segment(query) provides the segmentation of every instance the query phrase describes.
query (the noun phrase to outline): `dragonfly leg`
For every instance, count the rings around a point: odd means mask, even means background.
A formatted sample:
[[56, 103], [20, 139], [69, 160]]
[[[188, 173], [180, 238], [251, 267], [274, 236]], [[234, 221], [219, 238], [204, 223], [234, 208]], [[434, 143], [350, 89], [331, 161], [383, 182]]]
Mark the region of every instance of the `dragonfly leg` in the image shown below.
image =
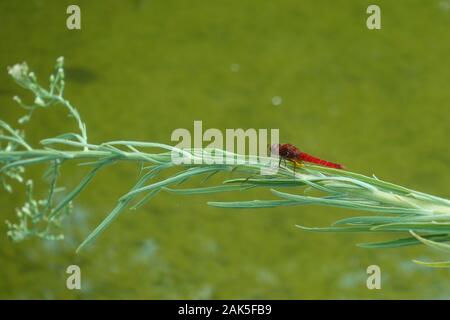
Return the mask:
[[303, 167], [303, 163], [301, 162], [299, 162], [292, 160], [293, 167], [294, 181], [296, 177], [296, 171], [295, 171], [298, 166], [300, 168]]
[[293, 165], [293, 177], [295, 181], [296, 176], [295, 172], [297, 164], [296, 161], [291, 161]]
[[294, 181], [295, 179], [295, 168], [297, 165], [294, 160], [294, 170], [293, 168], [294, 174]]

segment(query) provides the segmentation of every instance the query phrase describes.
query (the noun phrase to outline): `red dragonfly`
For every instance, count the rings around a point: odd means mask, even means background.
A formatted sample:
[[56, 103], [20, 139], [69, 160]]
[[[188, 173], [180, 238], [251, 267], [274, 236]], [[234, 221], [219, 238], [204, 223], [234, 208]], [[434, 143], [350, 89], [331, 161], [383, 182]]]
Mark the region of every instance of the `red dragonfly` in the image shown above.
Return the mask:
[[270, 147], [272, 154], [278, 154], [280, 158], [280, 165], [282, 160], [289, 161], [293, 163], [295, 168], [296, 165], [301, 166], [303, 162], [307, 162], [320, 165], [327, 167], [338, 169], [344, 169], [343, 165], [327, 161], [317, 158], [299, 150], [298, 148], [291, 144], [272, 144]]

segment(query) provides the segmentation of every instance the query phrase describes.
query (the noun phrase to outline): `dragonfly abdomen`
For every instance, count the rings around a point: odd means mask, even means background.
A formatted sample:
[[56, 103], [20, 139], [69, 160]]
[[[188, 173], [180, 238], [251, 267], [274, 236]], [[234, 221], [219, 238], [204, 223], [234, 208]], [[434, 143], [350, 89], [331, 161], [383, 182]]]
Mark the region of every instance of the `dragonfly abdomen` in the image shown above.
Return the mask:
[[323, 166], [328, 167], [339, 169], [343, 169], [344, 167], [340, 164], [335, 163], [320, 159], [312, 156], [306, 153], [302, 152], [300, 152], [299, 160], [311, 163], [318, 164]]

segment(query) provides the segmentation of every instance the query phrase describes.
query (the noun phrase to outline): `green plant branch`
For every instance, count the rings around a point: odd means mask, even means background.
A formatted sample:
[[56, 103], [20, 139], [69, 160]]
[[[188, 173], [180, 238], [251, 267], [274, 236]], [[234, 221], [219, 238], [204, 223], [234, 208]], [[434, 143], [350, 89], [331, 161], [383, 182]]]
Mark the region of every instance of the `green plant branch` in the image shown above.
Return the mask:
[[[13, 99], [29, 112], [19, 120], [20, 124], [27, 123], [36, 109], [46, 109], [56, 104], [65, 107], [78, 126], [79, 133], [65, 133], [55, 137], [43, 139], [37, 147], [31, 146], [25, 139], [23, 132], [0, 120], [0, 172], [4, 188], [11, 193], [10, 180], [25, 184], [27, 199], [23, 207], [17, 210], [18, 223], [8, 222], [8, 235], [14, 240], [19, 241], [35, 236], [47, 239], [61, 239], [62, 235], [54, 234], [64, 216], [70, 213], [71, 204], [95, 177], [98, 172], [108, 166], [120, 162], [132, 162], [139, 166], [139, 180], [119, 198], [117, 204], [98, 226], [83, 240], [77, 252], [91, 243], [126, 209], [137, 209], [162, 191], [177, 195], [212, 194], [226, 192], [243, 192], [255, 188], [271, 190], [272, 199], [228, 202], [208, 202], [209, 206], [225, 208], [273, 208], [283, 206], [318, 205], [377, 213], [376, 215], [350, 217], [336, 221], [331, 227], [317, 228], [298, 227], [306, 231], [323, 232], [351, 232], [406, 233], [407, 237], [376, 243], [359, 244], [366, 248], [391, 248], [422, 244], [449, 253], [450, 229], [450, 201], [446, 199], [413, 190], [372, 177], [346, 171], [311, 165], [306, 165], [294, 171], [291, 165], [281, 165], [275, 175], [261, 175], [261, 169], [271, 169], [271, 158], [236, 154], [218, 149], [197, 149], [181, 150], [165, 144], [122, 140], [95, 144], [88, 141], [87, 129], [76, 108], [63, 97], [64, 79], [63, 58], [58, 58], [55, 71], [51, 76], [49, 89], [45, 89], [38, 84], [36, 77], [24, 62], [9, 68], [9, 73], [19, 85], [31, 91], [35, 96], [33, 104], [25, 105], [18, 96]], [[33, 200], [33, 182], [23, 178], [26, 167], [43, 163], [50, 165], [45, 175], [50, 185], [47, 197], [41, 200]], [[69, 161], [91, 168], [74, 189], [67, 191], [58, 187], [59, 168]], [[239, 177], [225, 180], [219, 186], [208, 183], [209, 178], [218, 173], [232, 173]], [[202, 176], [201, 186], [193, 188], [179, 188], [179, 183]], [[171, 156], [173, 152], [181, 154], [195, 164], [176, 164]], [[450, 262], [416, 262], [431, 267], [449, 267]], [[226, 157], [234, 159], [233, 163], [214, 164], [217, 157]], [[166, 178], [162, 178], [162, 173], [174, 168], [179, 170]], [[63, 193], [59, 201], [54, 200], [57, 193]], [[316, 191], [313, 195], [310, 190]]]

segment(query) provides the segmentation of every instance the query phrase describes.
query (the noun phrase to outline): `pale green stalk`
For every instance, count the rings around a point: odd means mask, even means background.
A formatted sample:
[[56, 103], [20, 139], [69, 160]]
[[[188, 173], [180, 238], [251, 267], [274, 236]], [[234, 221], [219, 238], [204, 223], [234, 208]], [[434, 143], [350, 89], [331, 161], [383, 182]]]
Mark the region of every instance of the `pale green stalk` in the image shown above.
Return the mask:
[[[255, 188], [269, 189], [273, 195], [272, 199], [229, 202], [208, 202], [210, 206], [226, 208], [264, 208], [284, 206], [317, 205], [336, 207], [374, 213], [367, 216], [354, 216], [337, 221], [331, 227], [317, 228], [298, 227], [304, 230], [320, 232], [359, 232], [406, 233], [404, 238], [377, 243], [366, 243], [359, 246], [370, 248], [389, 248], [423, 244], [439, 250], [449, 252], [450, 230], [450, 200], [413, 190], [378, 179], [346, 171], [311, 165], [307, 165], [294, 172], [291, 166], [282, 165], [274, 175], [261, 175], [262, 169], [270, 168], [270, 158], [240, 155], [217, 149], [199, 149], [181, 150], [165, 144], [133, 141], [113, 141], [96, 144], [88, 141], [87, 129], [78, 112], [63, 96], [64, 84], [63, 58], [58, 58], [54, 74], [50, 78], [50, 89], [44, 89], [38, 84], [35, 76], [24, 63], [13, 66], [8, 71], [18, 84], [34, 93], [35, 99], [33, 105], [25, 105], [18, 97], [14, 98], [23, 107], [28, 110], [28, 114], [18, 121], [22, 124], [29, 121], [35, 110], [56, 105], [64, 106], [75, 121], [81, 133], [67, 133], [51, 138], [43, 139], [37, 147], [31, 146], [25, 139], [23, 133], [0, 120], [0, 170], [2, 182], [6, 190], [12, 190], [9, 180], [13, 179], [26, 185], [27, 200], [24, 206], [17, 211], [18, 223], [7, 222], [9, 228], [8, 235], [18, 241], [34, 236], [50, 239], [61, 239], [63, 235], [54, 235], [54, 230], [65, 215], [69, 213], [72, 201], [86, 188], [99, 171], [112, 164], [123, 161], [136, 163], [140, 169], [140, 179], [118, 201], [116, 206], [80, 245], [79, 250], [91, 243], [126, 209], [136, 209], [162, 191], [180, 195], [209, 194], [224, 192], [242, 192]], [[57, 183], [59, 168], [67, 162], [76, 162], [91, 169], [74, 189], [63, 193], [60, 201], [55, 201], [55, 194], [62, 192]], [[23, 179], [25, 167], [48, 162], [49, 168], [46, 175], [50, 185], [48, 195], [42, 200], [33, 200], [33, 181]], [[221, 172], [234, 173], [238, 178], [229, 179], [218, 185], [205, 185], [211, 176]], [[179, 184], [196, 176], [205, 177], [200, 188], [178, 188]], [[190, 161], [201, 160], [201, 164], [177, 164], [173, 161], [172, 152], [182, 153]], [[213, 161], [219, 155], [233, 158], [237, 162], [218, 164]], [[450, 261], [444, 262], [416, 262], [433, 267], [450, 267]], [[167, 178], [161, 178], [161, 172], [177, 167], [179, 171]], [[307, 192], [312, 189], [319, 191], [319, 195]]]

